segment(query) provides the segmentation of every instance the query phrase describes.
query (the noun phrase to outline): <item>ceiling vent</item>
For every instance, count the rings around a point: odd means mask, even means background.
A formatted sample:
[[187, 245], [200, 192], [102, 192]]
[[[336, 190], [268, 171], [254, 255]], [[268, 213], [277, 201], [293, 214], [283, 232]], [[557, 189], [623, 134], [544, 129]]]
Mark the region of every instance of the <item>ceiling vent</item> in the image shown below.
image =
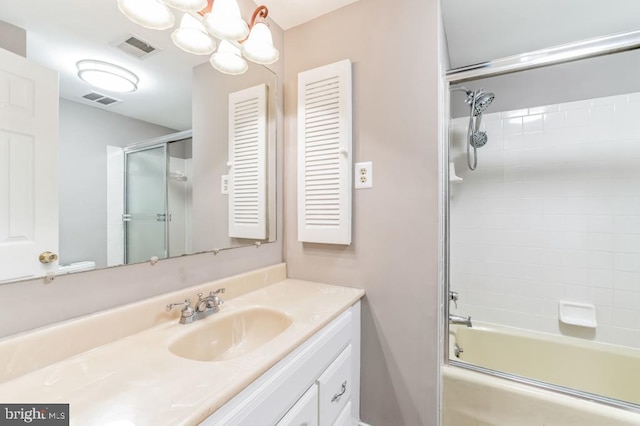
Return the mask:
[[156, 47], [138, 37], [131, 34], [128, 34], [114, 41], [110, 45], [130, 55], [140, 59], [145, 59], [160, 50]]
[[123, 102], [118, 99], [116, 99], [93, 91], [81, 97], [89, 101], [101, 104], [105, 106], [109, 106], [113, 104]]

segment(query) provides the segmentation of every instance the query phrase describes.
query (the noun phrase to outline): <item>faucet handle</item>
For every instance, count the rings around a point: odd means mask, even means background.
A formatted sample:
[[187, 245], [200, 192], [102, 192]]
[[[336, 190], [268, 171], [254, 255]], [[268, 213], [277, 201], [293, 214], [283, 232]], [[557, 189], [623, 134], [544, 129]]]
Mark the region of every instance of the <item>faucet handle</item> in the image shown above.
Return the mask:
[[176, 306], [180, 306], [184, 305], [185, 306], [182, 311], [184, 316], [190, 316], [188, 312], [192, 312], [191, 304], [190, 299], [186, 298], [184, 302], [178, 303], [171, 303], [165, 306], [168, 313], [172, 308]]
[[454, 304], [457, 310], [457, 302], [459, 297], [458, 292], [454, 291], [449, 291], [449, 300], [454, 302]]
[[224, 303], [224, 300], [217, 294], [225, 293], [225, 288], [220, 288], [218, 289], [210, 292], [210, 296], [214, 298], [216, 305], [220, 305]]

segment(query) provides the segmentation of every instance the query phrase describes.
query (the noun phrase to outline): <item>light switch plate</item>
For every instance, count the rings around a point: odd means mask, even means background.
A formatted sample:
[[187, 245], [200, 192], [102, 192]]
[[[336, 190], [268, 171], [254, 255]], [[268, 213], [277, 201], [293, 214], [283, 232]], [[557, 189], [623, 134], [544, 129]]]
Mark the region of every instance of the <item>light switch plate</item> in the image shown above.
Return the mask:
[[229, 193], [229, 175], [222, 175], [221, 178], [221, 194], [224, 195], [228, 195]]
[[355, 189], [361, 189], [372, 188], [373, 184], [373, 169], [372, 162], [360, 162], [354, 164], [354, 181]]

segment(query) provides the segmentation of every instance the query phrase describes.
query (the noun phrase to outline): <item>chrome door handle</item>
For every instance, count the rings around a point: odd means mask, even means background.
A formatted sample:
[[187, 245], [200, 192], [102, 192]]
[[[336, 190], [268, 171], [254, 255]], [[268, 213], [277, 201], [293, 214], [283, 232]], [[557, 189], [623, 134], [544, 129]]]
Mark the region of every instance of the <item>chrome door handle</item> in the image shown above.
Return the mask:
[[344, 381], [341, 386], [341, 391], [338, 393], [334, 394], [334, 395], [331, 400], [332, 403], [336, 401], [346, 392], [347, 386], [347, 381]]

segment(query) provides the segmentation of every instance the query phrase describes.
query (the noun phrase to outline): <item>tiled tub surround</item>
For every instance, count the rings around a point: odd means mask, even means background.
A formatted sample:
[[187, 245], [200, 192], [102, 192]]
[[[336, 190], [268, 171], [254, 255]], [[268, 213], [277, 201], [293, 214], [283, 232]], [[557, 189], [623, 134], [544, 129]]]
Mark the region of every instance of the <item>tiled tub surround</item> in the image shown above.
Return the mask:
[[[464, 146], [468, 117], [452, 119], [452, 159], [463, 182], [451, 184], [451, 289], [460, 292], [458, 307], [454, 312], [488, 322], [551, 333], [572, 335], [635, 348], [640, 348], [640, 125], [640, 93], [488, 114], [483, 117], [483, 126], [490, 137], [486, 146], [478, 150], [478, 168], [472, 173], [466, 165]], [[560, 300], [595, 304], [598, 326], [595, 330], [563, 325], [558, 322], [558, 304]]]
[[[105, 424], [125, 420], [137, 425], [184, 424], [198, 424], [272, 366], [362, 297], [363, 290], [288, 279], [285, 264], [213, 282], [38, 330], [6, 338], [0, 341], [0, 400], [7, 403], [17, 402], [70, 403], [72, 424]], [[217, 316], [222, 316], [254, 305], [284, 312], [294, 321], [286, 330], [257, 350], [223, 362], [203, 362], [184, 359], [173, 355], [168, 348], [181, 335], [205, 323], [209, 318], [187, 325], [178, 324], [178, 312], [166, 313], [164, 309], [167, 303], [174, 302], [220, 287], [226, 287], [225, 302]]]

